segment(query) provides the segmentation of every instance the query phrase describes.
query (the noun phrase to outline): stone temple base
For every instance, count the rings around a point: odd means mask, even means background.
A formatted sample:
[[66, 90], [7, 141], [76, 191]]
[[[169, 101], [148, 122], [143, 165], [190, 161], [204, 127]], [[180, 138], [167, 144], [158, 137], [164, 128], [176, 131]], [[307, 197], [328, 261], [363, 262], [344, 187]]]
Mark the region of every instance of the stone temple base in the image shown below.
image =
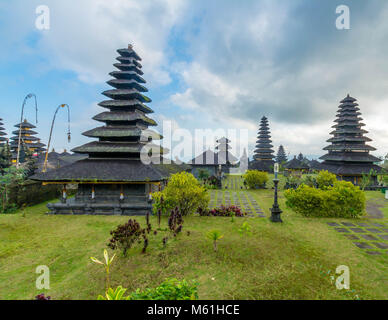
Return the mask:
[[[88, 185], [80, 185], [74, 198], [70, 198], [63, 202], [53, 203], [49, 203], [47, 206], [51, 214], [78, 215], [124, 215], [128, 216], [135, 215], [145, 215], [152, 212], [152, 204], [148, 202], [147, 185], [127, 185], [123, 186], [113, 185], [100, 185], [96, 186]], [[120, 201], [120, 194], [122, 193], [124, 197]], [[94, 199], [92, 199], [92, 190], [94, 190]]]
[[50, 211], [49, 214], [81, 215], [125, 215], [129, 216], [134, 215], [145, 215], [152, 212], [152, 205], [147, 203], [82, 203], [78, 203], [73, 199], [68, 199], [65, 204], [61, 202], [55, 203], [49, 203], [47, 206]]

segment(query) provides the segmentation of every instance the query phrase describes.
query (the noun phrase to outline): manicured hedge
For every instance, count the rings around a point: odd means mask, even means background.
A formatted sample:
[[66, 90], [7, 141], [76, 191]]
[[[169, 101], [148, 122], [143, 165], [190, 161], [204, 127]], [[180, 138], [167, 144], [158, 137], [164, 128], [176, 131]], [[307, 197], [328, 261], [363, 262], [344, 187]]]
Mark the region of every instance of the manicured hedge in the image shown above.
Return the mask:
[[303, 184], [295, 190], [291, 189], [285, 191], [285, 196], [287, 200], [286, 204], [296, 212], [308, 217], [332, 217], [353, 218], [358, 217], [363, 215], [365, 211], [365, 206], [366, 200], [364, 192], [358, 187], [349, 182], [343, 181], [336, 181], [333, 186], [325, 186], [322, 189], [309, 186]]
[[31, 206], [60, 197], [61, 193], [61, 185], [50, 185], [42, 186], [41, 182], [26, 180], [23, 184], [11, 186], [9, 194], [9, 199], [8, 203], [16, 205], [16, 207], [27, 206]]

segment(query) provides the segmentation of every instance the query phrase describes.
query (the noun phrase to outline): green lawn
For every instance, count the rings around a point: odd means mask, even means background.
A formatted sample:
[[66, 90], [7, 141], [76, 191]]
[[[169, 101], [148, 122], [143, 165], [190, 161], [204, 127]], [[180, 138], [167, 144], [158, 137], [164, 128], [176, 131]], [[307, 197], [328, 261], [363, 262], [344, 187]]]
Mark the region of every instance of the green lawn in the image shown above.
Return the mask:
[[[157, 236], [152, 236], [147, 254], [140, 254], [141, 247], [134, 247], [127, 258], [118, 255], [112, 267], [112, 286], [122, 285], [130, 290], [156, 286], [168, 277], [195, 279], [199, 282], [199, 299], [353, 299], [357, 296], [361, 299], [388, 299], [388, 254], [377, 256], [369, 256], [353, 245], [351, 241], [327, 226], [326, 221], [347, 221], [343, 219], [309, 219], [301, 217], [285, 207], [284, 199], [280, 191], [280, 204], [283, 211], [284, 224], [274, 224], [265, 218], [236, 218], [233, 224], [230, 218], [198, 217], [185, 217], [184, 232], [177, 241], [171, 240], [166, 249], [162, 248], [161, 241], [164, 235], [161, 231]], [[31, 299], [42, 291], [57, 299], [94, 299], [104, 291], [104, 272], [100, 266], [91, 262], [89, 256], [101, 257], [109, 238], [109, 231], [119, 224], [126, 221], [129, 217], [87, 216], [57, 216], [45, 215], [45, 204], [25, 209], [25, 218], [20, 212], [12, 215], [0, 215], [0, 299]], [[350, 267], [351, 291], [337, 290], [330, 278], [338, 265], [346, 265]], [[51, 290], [36, 290], [35, 285], [35, 268], [39, 265], [50, 266]], [[273, 190], [250, 190], [267, 216], [272, 205]], [[220, 240], [218, 253], [213, 251], [211, 242], [204, 236], [210, 229], [219, 229], [225, 236]], [[251, 236], [241, 236], [238, 231], [244, 221], [248, 221], [254, 231]], [[382, 193], [368, 191], [367, 198], [385, 198]], [[145, 217], [135, 217], [144, 225]], [[385, 214], [388, 218], [388, 206], [385, 202]], [[156, 229], [156, 219], [152, 217], [151, 222]], [[190, 230], [190, 237], [185, 233]], [[163, 225], [168, 224], [164, 218]]]

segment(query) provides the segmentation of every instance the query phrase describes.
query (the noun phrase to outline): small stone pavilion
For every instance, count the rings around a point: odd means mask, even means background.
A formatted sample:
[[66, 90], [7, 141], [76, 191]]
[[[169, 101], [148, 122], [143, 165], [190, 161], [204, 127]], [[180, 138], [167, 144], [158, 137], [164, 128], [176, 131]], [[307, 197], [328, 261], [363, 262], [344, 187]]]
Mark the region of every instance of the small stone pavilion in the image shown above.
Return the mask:
[[350, 181], [356, 185], [359, 184], [364, 174], [368, 174], [373, 170], [373, 183], [377, 185], [377, 174], [381, 172], [382, 168], [375, 164], [381, 160], [369, 153], [377, 149], [365, 143], [373, 140], [363, 135], [369, 132], [363, 129], [365, 125], [362, 121], [360, 110], [355, 98], [347, 95], [340, 103], [337, 113], [337, 117], [335, 121], [334, 130], [330, 133], [333, 137], [328, 140], [331, 144], [323, 149], [329, 152], [320, 158], [324, 160], [321, 165], [321, 169], [329, 171], [337, 175], [340, 180]]
[[[76, 153], [87, 155], [87, 158], [64, 167], [34, 176], [33, 180], [38, 180], [45, 184], [60, 184], [64, 185], [62, 202], [49, 204], [48, 208], [55, 214], [91, 214], [122, 215], [143, 215], [151, 211], [152, 206], [149, 194], [154, 191], [159, 189], [166, 178], [162, 172], [157, 169], [157, 165], [144, 161], [143, 155], [160, 159], [162, 151], [159, 145], [153, 144], [152, 140], [160, 140], [161, 136], [147, 127], [158, 125], [148, 115], [154, 111], [144, 104], [152, 101], [142, 93], [149, 91], [143, 86], [146, 82], [142, 77], [140, 58], [130, 44], [127, 49], [119, 49], [118, 63], [113, 64], [119, 70], [109, 73], [114, 78], [106, 82], [115, 89], [102, 92], [110, 99], [103, 101], [98, 105], [108, 110], [96, 115], [93, 119], [105, 124], [94, 129], [84, 132], [83, 135], [97, 140], [71, 150]], [[78, 190], [74, 198], [66, 199], [66, 188], [67, 184], [78, 184]], [[159, 151], [154, 153], [150, 149]]]

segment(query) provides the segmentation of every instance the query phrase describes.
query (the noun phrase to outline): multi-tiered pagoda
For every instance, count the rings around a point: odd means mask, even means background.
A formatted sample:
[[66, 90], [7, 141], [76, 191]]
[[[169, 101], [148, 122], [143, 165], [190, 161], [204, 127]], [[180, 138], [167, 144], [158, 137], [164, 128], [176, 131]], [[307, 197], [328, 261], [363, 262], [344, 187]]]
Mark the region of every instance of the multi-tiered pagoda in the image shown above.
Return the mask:
[[[381, 173], [381, 168], [373, 163], [381, 160], [368, 153], [377, 149], [365, 143], [371, 141], [371, 139], [363, 135], [369, 132], [361, 128], [366, 125], [360, 121], [364, 120], [360, 116], [359, 108], [356, 99], [348, 96], [342, 100], [337, 113], [336, 124], [332, 126], [335, 130], [330, 133], [333, 137], [326, 141], [332, 144], [323, 149], [329, 152], [320, 158], [325, 161], [321, 164], [321, 168], [336, 174], [342, 180], [350, 181], [357, 185], [360, 183], [362, 175], [369, 174], [372, 170], [376, 173]], [[377, 183], [377, 177], [374, 173], [374, 183]]]
[[230, 145], [230, 140], [224, 137], [220, 138], [222, 139], [215, 140], [218, 145], [214, 148], [217, 150], [217, 154], [216, 154], [218, 161], [217, 161], [220, 166], [221, 164], [221, 171], [225, 173], [229, 173], [231, 168], [237, 161], [238, 160], [229, 150], [233, 149]]
[[254, 152], [253, 160], [250, 164], [250, 169], [252, 169], [269, 172], [273, 171], [274, 161], [273, 159], [275, 158], [274, 153], [272, 142], [268, 123], [268, 119], [264, 116], [263, 116], [260, 123], [260, 128], [258, 134], [258, 139], [256, 142], [256, 149]]
[[[65, 186], [62, 203], [49, 204], [48, 208], [55, 214], [99, 214], [132, 215], [145, 214], [152, 209], [149, 193], [157, 189], [165, 178], [155, 165], [146, 161], [145, 157], [160, 158], [160, 146], [153, 144], [152, 139], [161, 139], [160, 135], [148, 129], [149, 126], [156, 126], [156, 122], [147, 116], [154, 111], [144, 104], [152, 101], [142, 93], [149, 91], [143, 86], [146, 82], [142, 77], [140, 58], [130, 45], [127, 49], [119, 49], [118, 63], [113, 64], [120, 71], [114, 71], [109, 74], [114, 78], [106, 82], [115, 89], [103, 92], [104, 95], [111, 99], [103, 101], [98, 105], [108, 110], [97, 115], [93, 119], [100, 122], [104, 125], [82, 133], [87, 137], [99, 139], [71, 150], [77, 153], [87, 155], [87, 158], [76, 162], [70, 165], [42, 174], [34, 176], [33, 179], [48, 183], [62, 184]], [[66, 184], [78, 184], [78, 191], [74, 199], [66, 199]]]
[[14, 136], [11, 137], [11, 141], [10, 145], [12, 153], [12, 162], [15, 163], [17, 162], [17, 157], [19, 141], [19, 132], [20, 134], [20, 143], [19, 162], [23, 163], [25, 159], [26, 152], [30, 152], [33, 157], [38, 157], [41, 153], [45, 151], [45, 144], [41, 143], [40, 139], [35, 135], [39, 134], [35, 131], [32, 130], [37, 127], [25, 120], [21, 123], [14, 125], [18, 130], [13, 131]]
[[6, 136], [7, 134], [5, 132], [5, 128], [1, 127], [4, 125], [2, 121], [4, 120], [1, 117], [0, 119], [0, 147], [4, 145], [5, 143], [6, 145], [7, 140]]

